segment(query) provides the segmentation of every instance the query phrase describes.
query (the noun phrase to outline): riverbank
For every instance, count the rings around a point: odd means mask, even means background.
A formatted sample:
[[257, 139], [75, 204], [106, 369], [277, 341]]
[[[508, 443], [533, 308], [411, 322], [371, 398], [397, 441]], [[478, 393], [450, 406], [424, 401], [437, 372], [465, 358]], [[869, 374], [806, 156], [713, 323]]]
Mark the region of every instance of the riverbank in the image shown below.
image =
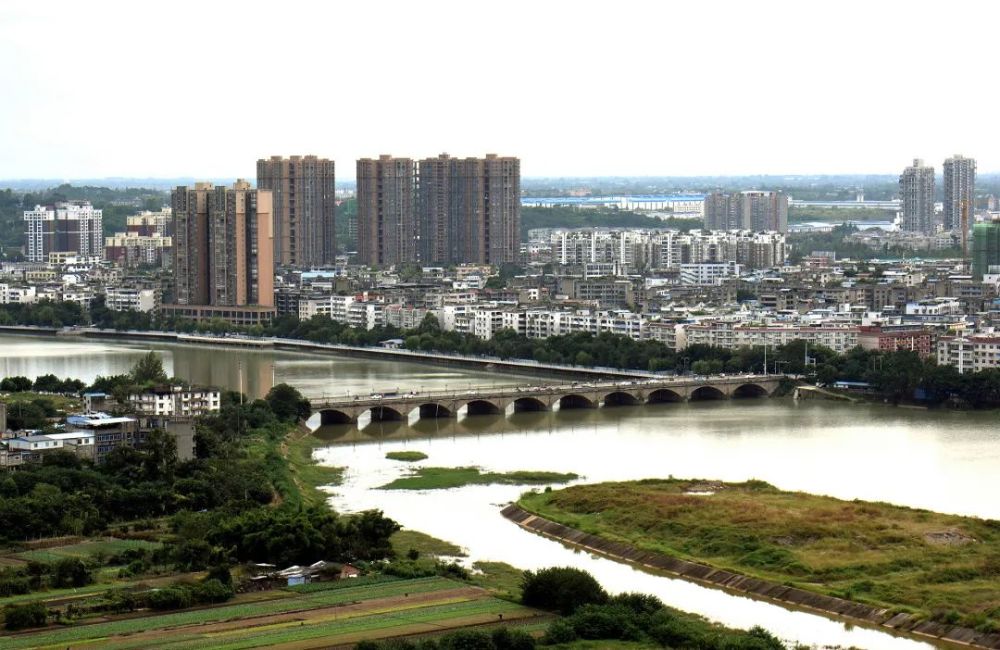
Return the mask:
[[880, 504], [781, 491], [757, 480], [741, 484], [671, 479], [575, 486], [558, 491], [525, 495], [518, 504], [523, 510], [507, 508], [505, 515], [527, 528], [609, 556], [729, 590], [895, 630], [986, 647], [1000, 648], [998, 561], [1000, 557], [1000, 523]]

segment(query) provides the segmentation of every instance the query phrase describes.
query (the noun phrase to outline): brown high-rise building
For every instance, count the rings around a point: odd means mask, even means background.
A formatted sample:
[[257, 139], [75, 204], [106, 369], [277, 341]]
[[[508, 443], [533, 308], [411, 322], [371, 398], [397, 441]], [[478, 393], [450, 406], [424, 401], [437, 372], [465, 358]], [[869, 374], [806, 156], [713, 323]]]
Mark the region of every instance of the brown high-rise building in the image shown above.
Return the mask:
[[730, 231], [735, 230], [747, 230], [757, 232], [787, 232], [788, 196], [781, 192], [752, 190], [731, 193], [713, 192], [707, 195], [705, 201], [705, 229], [710, 230]]
[[248, 181], [238, 180], [232, 188], [216, 187], [209, 183], [197, 183], [194, 188], [179, 186], [173, 192], [175, 305], [164, 305], [165, 312], [180, 316], [198, 319], [217, 317], [240, 323], [255, 323], [269, 318], [274, 312], [273, 286], [274, 282], [272, 196], [270, 191], [252, 189]]
[[426, 263], [486, 263], [499, 265], [518, 261], [520, 254], [520, 183], [519, 160], [513, 157], [499, 157], [490, 153], [484, 158], [457, 159], [444, 154], [419, 161], [418, 201], [417, 205], [420, 234], [420, 261]]
[[274, 244], [274, 262], [278, 264], [306, 267], [334, 264], [336, 254], [335, 227], [335, 163], [331, 160], [309, 156], [274, 157], [257, 160], [257, 185], [259, 189], [272, 191], [273, 200]]
[[357, 205], [358, 257], [360, 263], [377, 266], [397, 265], [417, 262], [418, 240], [414, 209], [415, 195], [415, 169], [412, 159], [382, 155], [376, 160], [366, 158], [357, 161]]

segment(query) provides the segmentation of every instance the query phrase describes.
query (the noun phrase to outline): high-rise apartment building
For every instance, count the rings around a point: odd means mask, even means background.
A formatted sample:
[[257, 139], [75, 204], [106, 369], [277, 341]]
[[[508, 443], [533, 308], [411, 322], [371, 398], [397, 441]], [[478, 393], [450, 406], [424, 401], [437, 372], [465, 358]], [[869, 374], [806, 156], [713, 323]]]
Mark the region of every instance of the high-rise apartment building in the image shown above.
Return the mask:
[[902, 205], [903, 220], [902, 229], [906, 231], [932, 234], [936, 231], [934, 216], [934, 168], [923, 164], [923, 159], [914, 159], [912, 166], [905, 168], [899, 179], [899, 192]]
[[787, 232], [788, 198], [784, 193], [772, 191], [743, 191], [726, 194], [719, 192], [712, 192], [705, 198], [705, 229], [722, 231], [739, 230], [748, 230], [756, 232]]
[[389, 155], [382, 155], [377, 159], [361, 159], [357, 161], [357, 205], [358, 255], [360, 263], [376, 266], [396, 265], [416, 262], [419, 248], [419, 233], [415, 219], [415, 166], [411, 158], [396, 158]]
[[989, 273], [1000, 272], [1000, 221], [995, 220], [976, 224], [973, 228], [972, 241], [972, 268], [973, 276], [976, 281], [982, 281], [983, 275]]
[[974, 212], [974, 201], [976, 170], [976, 163], [974, 159], [956, 155], [945, 160], [943, 166], [944, 199], [943, 206], [943, 220], [944, 230], [958, 230], [961, 226], [963, 203], [967, 211], [967, 227], [971, 228]]
[[333, 264], [336, 256], [335, 225], [335, 161], [308, 155], [287, 157], [275, 156], [257, 161], [257, 188], [272, 191], [274, 230], [274, 262], [278, 264], [306, 267]]
[[73, 253], [86, 258], [103, 258], [102, 210], [96, 209], [87, 201], [58, 202], [53, 206], [36, 205], [34, 210], [24, 211], [23, 216], [26, 226], [26, 257], [30, 262], [47, 262], [49, 254], [54, 252]]
[[416, 204], [420, 235], [419, 255], [421, 263], [475, 263], [499, 265], [518, 261], [520, 253], [520, 178], [519, 159], [488, 154], [485, 158], [454, 158], [442, 153], [439, 157], [420, 160], [418, 166], [418, 198]]
[[271, 191], [252, 189], [249, 183], [241, 179], [232, 188], [216, 187], [209, 183], [197, 183], [194, 188], [179, 186], [173, 192], [175, 305], [164, 305], [164, 312], [198, 320], [217, 317], [243, 324], [255, 324], [269, 319], [274, 313], [273, 285], [274, 281], [272, 199]]

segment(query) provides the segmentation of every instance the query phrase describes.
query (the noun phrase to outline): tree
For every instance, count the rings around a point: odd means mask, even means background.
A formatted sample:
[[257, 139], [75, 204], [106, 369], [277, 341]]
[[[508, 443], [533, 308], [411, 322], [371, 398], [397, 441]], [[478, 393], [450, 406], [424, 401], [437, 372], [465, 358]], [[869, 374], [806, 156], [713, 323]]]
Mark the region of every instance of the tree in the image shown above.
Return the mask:
[[554, 567], [533, 572], [525, 572], [522, 581], [522, 603], [526, 606], [555, 611], [563, 615], [570, 615], [585, 604], [604, 604], [608, 599], [608, 595], [594, 578], [587, 572], [571, 567]]
[[26, 377], [20, 376], [14, 376], [12, 377], [7, 377], [0, 381], [0, 391], [7, 392], [23, 392], [30, 391], [32, 387], [32, 381]]
[[4, 618], [6, 630], [17, 630], [34, 627], [40, 627], [46, 624], [47, 618], [47, 608], [40, 602], [34, 602], [22, 605], [13, 605], [7, 606], [4, 610]]
[[304, 398], [298, 390], [288, 384], [282, 383], [275, 386], [270, 390], [265, 398], [275, 416], [282, 420], [307, 419], [311, 413], [311, 405], [308, 400]]
[[130, 378], [134, 384], [141, 386], [160, 384], [167, 382], [168, 378], [164, 369], [161, 359], [152, 350], [137, 361], [130, 373]]

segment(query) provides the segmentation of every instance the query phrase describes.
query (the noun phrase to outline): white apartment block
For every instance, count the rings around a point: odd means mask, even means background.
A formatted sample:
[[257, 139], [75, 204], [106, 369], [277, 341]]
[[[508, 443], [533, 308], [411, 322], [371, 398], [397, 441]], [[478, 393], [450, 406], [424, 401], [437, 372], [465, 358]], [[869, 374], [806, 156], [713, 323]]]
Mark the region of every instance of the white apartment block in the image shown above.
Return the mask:
[[959, 373], [972, 372], [977, 372], [981, 370], [1000, 367], [1000, 335], [971, 335], [966, 337], [956, 336], [943, 336], [938, 339], [936, 352], [938, 364], [954, 366]]
[[126, 311], [149, 312], [157, 311], [160, 303], [158, 290], [150, 288], [142, 289], [135, 287], [107, 287], [105, 293], [105, 305], [109, 310], [121, 312]]
[[781, 266], [787, 261], [786, 239], [783, 234], [774, 232], [728, 231], [693, 231], [684, 233], [677, 231], [627, 230], [601, 229], [557, 230], [548, 232], [548, 242], [554, 263], [562, 265], [620, 264], [624, 272], [644, 267], [667, 269], [675, 269], [684, 263], [719, 263], [734, 262], [749, 268], [760, 269]]
[[730, 349], [738, 349], [744, 347], [775, 347], [802, 340], [829, 348], [839, 353], [844, 353], [858, 345], [858, 329], [854, 327], [820, 327], [789, 325], [770, 326], [726, 321], [710, 321], [684, 326], [685, 345], [705, 345]]
[[83, 258], [92, 257], [102, 259], [103, 255], [102, 210], [94, 209], [90, 203], [85, 201], [58, 202], [53, 206], [36, 205], [34, 209], [22, 212], [26, 227], [26, 248], [25, 253], [28, 260], [34, 262], [46, 262], [50, 252], [72, 252]]
[[685, 285], [693, 285], [702, 286], [721, 285], [725, 279], [739, 276], [741, 272], [741, 266], [735, 262], [726, 262], [724, 263], [694, 263], [680, 264], [680, 284]]
[[32, 286], [30, 287], [22, 287], [12, 286], [5, 284], [0, 284], [0, 304], [29, 304], [37, 302], [38, 298], [36, 288]]
[[186, 388], [182, 386], [164, 386], [133, 394], [129, 396], [129, 403], [140, 413], [147, 415], [170, 416], [198, 416], [219, 411], [221, 402], [221, 392], [214, 388]]

